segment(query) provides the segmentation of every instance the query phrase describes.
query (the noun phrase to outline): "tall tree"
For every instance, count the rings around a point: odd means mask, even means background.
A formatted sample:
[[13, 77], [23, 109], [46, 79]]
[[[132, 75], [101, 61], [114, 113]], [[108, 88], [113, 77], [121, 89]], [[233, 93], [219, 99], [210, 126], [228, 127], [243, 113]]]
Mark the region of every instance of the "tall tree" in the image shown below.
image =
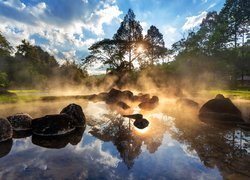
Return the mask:
[[166, 50], [164, 41], [163, 36], [159, 31], [159, 29], [154, 26], [150, 26], [149, 30], [148, 30], [146, 35], [144, 39], [145, 41], [145, 53], [147, 57], [149, 60], [149, 64], [152, 65], [160, 58], [162, 58], [166, 55], [167, 49]]
[[135, 15], [134, 13], [130, 8], [125, 16], [123, 21], [122, 21], [120, 26], [113, 38], [114, 40], [125, 41], [126, 43], [121, 46], [120, 47], [120, 48], [125, 49], [128, 54], [128, 59], [129, 67], [130, 71], [132, 68], [133, 62], [137, 57], [138, 59], [138, 53], [136, 53], [136, 47], [141, 40], [142, 42], [143, 37], [142, 32], [142, 28], [139, 22], [135, 20]]
[[0, 32], [0, 56], [9, 56], [11, 54], [12, 48], [10, 44], [2, 34]]

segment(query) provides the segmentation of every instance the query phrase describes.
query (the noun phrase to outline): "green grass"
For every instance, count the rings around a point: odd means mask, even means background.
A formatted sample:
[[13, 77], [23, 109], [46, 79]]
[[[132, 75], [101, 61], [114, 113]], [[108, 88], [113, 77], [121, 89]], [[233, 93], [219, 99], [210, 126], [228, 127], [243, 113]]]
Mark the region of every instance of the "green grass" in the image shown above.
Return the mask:
[[208, 92], [212, 95], [222, 94], [227, 97], [236, 98], [246, 99], [250, 99], [250, 91], [248, 90], [211, 90]]
[[10, 103], [25, 102], [29, 102], [39, 100], [42, 98], [39, 96], [10, 96], [0, 95], [0, 103]]

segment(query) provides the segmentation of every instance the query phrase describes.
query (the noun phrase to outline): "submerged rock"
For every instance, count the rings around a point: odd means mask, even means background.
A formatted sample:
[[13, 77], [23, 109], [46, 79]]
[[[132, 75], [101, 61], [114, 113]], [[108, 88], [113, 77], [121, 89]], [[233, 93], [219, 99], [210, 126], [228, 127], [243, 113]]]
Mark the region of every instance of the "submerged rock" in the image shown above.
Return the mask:
[[64, 108], [63, 109], [60, 113], [61, 114], [66, 114], [70, 116], [71, 117], [75, 120], [75, 126], [78, 127], [85, 126], [86, 119], [82, 109], [81, 106], [80, 106], [76, 104], [72, 103], [73, 104], [70, 104]]
[[199, 112], [199, 117], [200, 119], [205, 121], [210, 120], [215, 120], [225, 122], [243, 122], [241, 111], [235, 106], [229, 98], [224, 98], [224, 96], [222, 95], [218, 95], [214, 98], [216, 99], [212, 99], [205, 103], [201, 108]]
[[31, 128], [31, 124], [32, 118], [29, 114], [23, 113], [18, 113], [14, 115], [12, 115], [7, 117], [7, 119], [11, 124], [13, 128], [13, 130], [18, 131], [23, 131], [30, 130]]
[[152, 98], [145, 102], [143, 102], [138, 105], [139, 107], [140, 108], [144, 110], [152, 110], [156, 108], [158, 106], [159, 102], [159, 98], [157, 96], [153, 96]]
[[121, 101], [120, 101], [116, 103], [116, 105], [124, 110], [130, 109], [130, 105], [129, 107], [125, 102]]
[[183, 107], [194, 108], [195, 109], [199, 107], [199, 104], [196, 102], [190, 99], [186, 98], [179, 98], [176, 102], [176, 103], [179, 107]]
[[13, 135], [13, 131], [12, 127], [10, 123], [7, 119], [1, 118], [0, 119], [0, 142], [1, 142], [11, 139]]
[[4, 156], [8, 155], [11, 150], [13, 142], [12, 139], [9, 139], [9, 140], [2, 142], [0, 142], [0, 158], [4, 157]]
[[35, 119], [33, 119], [32, 124], [32, 132], [37, 135], [44, 136], [50, 136], [63, 135], [73, 131], [75, 128], [75, 119], [74, 119], [70, 116], [66, 114], [57, 114], [55, 115], [47, 115], [43, 117]]
[[136, 119], [134, 122], [134, 126], [140, 129], [144, 129], [145, 128], [149, 125], [149, 121], [145, 119]]

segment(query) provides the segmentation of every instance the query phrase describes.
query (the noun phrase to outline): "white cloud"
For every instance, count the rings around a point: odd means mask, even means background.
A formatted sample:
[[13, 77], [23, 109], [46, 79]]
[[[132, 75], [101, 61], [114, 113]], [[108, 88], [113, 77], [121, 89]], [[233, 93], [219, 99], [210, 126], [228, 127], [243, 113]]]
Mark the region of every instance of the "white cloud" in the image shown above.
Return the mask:
[[195, 27], [199, 25], [205, 17], [206, 17], [207, 13], [208, 12], [204, 11], [199, 14], [200, 15], [195, 16], [191, 16], [186, 18], [186, 22], [185, 23], [182, 27], [182, 30], [188, 30]]
[[[8, 1], [0, 1], [0, 31], [14, 47], [21, 43], [21, 39], [26, 39], [35, 43], [54, 55], [58, 58], [58, 53], [61, 51], [65, 58], [74, 59], [76, 54], [76, 50], [81, 51], [86, 53], [89, 46], [93, 43], [102, 38], [105, 34], [103, 28], [103, 24], [110, 24], [114, 22], [119, 24], [119, 17], [122, 13], [116, 4], [115, 0], [96, 1], [95, 3], [89, 3], [85, 0], [78, 0], [72, 1], [64, 0], [60, 0], [60, 7], [56, 2], [57, 0], [46, 3], [44, 2], [40, 2], [34, 5], [26, 4], [23, 3], [19, 0], [12, 0]], [[93, 38], [90, 39], [84, 35], [86, 31], [92, 32]], [[45, 40], [46, 44], [41, 43], [37, 36]]]
[[143, 30], [142, 34], [145, 36], [147, 33], [148, 28], [149, 30], [149, 26], [147, 22], [144, 21], [139, 23], [141, 24]]
[[176, 27], [168, 25], [165, 25], [163, 28], [163, 33], [164, 37], [165, 45], [167, 48], [170, 48], [172, 44], [176, 42], [176, 41], [180, 39], [180, 33], [178, 32]]
[[213, 3], [210, 5], [209, 6], [207, 9], [208, 10], [212, 8], [218, 4], [215, 3]]

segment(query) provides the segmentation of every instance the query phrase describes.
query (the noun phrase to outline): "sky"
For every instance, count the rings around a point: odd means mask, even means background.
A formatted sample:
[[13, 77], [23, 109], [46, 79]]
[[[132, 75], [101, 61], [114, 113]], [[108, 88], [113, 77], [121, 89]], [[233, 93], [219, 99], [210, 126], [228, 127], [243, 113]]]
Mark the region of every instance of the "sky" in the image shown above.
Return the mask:
[[[20, 44], [21, 40], [26, 39], [33, 45], [38, 45], [51, 54], [54, 55], [59, 62], [63, 62], [65, 59], [79, 61], [88, 55], [88, 47], [92, 44], [104, 38], [112, 38], [116, 32], [129, 8], [133, 10], [143, 29], [144, 36], [151, 25], [156, 26], [163, 35], [166, 47], [170, 48], [173, 43], [181, 39], [190, 30], [198, 27], [202, 20], [210, 10], [219, 12], [226, 0], [0, 0], [0, 31], [12, 45], [14, 47]], [[99, 66], [91, 69], [92, 73], [98, 70]]]

